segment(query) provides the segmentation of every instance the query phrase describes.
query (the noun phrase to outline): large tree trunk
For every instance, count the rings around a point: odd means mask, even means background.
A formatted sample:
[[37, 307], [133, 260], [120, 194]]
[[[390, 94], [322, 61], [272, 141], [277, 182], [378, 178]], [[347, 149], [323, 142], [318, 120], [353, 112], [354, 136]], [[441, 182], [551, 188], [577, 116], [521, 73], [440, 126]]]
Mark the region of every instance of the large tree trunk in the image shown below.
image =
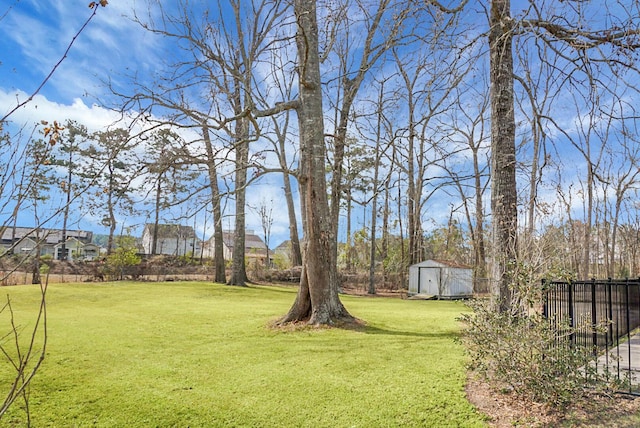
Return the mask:
[[248, 142], [244, 141], [237, 143], [236, 154], [236, 184], [235, 195], [236, 201], [235, 205], [236, 209], [235, 218], [234, 245], [232, 259], [232, 270], [228, 285], [246, 286], [247, 278], [245, 263], [245, 218], [246, 184], [247, 178]]
[[490, 50], [491, 115], [492, 165], [491, 173], [492, 195], [491, 199], [493, 238], [493, 289], [499, 311], [509, 311], [514, 305], [512, 294], [513, 270], [517, 261], [517, 199], [515, 169], [516, 165], [515, 146], [515, 130], [513, 82], [512, 32], [510, 14], [510, 0], [493, 0], [491, 5], [489, 38]]
[[207, 155], [207, 169], [210, 182], [213, 215], [214, 219], [214, 268], [215, 272], [214, 281], [218, 283], [225, 283], [226, 279], [224, 253], [222, 218], [221, 199], [217, 178], [216, 162], [208, 128], [205, 123], [203, 127], [203, 138], [205, 143], [205, 147]]
[[[232, 270], [228, 285], [245, 286], [248, 280], [246, 272], [245, 259], [245, 215], [246, 193], [249, 144], [248, 138], [249, 132], [249, 126], [247, 118], [241, 118], [236, 122], [235, 139], [235, 179], [235, 221], [234, 244], [232, 259]], [[235, 114], [238, 115], [242, 111], [241, 102], [241, 94], [239, 82], [235, 82], [234, 104]]]
[[294, 0], [294, 9], [298, 26], [296, 39], [298, 50], [298, 65], [300, 96], [300, 107], [298, 111], [301, 153], [300, 164], [300, 181], [305, 239], [303, 255], [303, 273], [298, 295], [291, 309], [281, 322], [306, 321], [312, 325], [329, 324], [354, 320], [339, 300], [335, 259], [332, 255], [334, 238], [330, 215], [326, 188], [324, 130], [318, 47], [318, 34], [316, 10], [316, 2], [312, 0]]

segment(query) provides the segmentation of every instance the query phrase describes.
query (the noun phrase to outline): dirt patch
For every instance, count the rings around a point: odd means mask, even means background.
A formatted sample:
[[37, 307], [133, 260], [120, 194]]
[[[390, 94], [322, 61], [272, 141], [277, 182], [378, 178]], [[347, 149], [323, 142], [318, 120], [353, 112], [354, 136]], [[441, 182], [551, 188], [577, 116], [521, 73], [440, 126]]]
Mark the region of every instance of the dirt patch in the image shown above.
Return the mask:
[[479, 411], [487, 416], [489, 425], [496, 428], [519, 427], [616, 427], [625, 428], [637, 427], [639, 419], [637, 415], [640, 409], [640, 398], [621, 394], [613, 394], [609, 396], [594, 393], [577, 399], [568, 409], [552, 409], [541, 404], [523, 400], [512, 393], [497, 391], [472, 373], [468, 379], [466, 388], [467, 398]]

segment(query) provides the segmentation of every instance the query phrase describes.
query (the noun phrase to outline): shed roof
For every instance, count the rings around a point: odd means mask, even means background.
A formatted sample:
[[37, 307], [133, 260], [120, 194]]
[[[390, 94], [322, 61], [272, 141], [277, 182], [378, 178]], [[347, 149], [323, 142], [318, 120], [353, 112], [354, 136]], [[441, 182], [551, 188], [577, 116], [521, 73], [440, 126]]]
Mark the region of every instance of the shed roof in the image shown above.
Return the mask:
[[442, 260], [433, 260], [429, 259], [431, 260], [427, 260], [411, 265], [414, 267], [444, 267], [462, 269], [472, 269], [471, 267], [463, 264], [452, 261]]

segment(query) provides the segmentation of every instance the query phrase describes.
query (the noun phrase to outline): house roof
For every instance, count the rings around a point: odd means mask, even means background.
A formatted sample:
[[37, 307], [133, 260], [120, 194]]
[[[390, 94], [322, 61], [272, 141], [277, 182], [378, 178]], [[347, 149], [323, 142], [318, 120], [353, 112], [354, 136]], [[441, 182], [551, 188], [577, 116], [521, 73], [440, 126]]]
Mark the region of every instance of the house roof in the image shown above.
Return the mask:
[[[16, 227], [14, 236], [14, 228], [11, 226], [5, 226], [1, 239], [5, 243], [11, 243], [13, 236], [16, 240], [20, 240], [26, 237], [33, 239], [39, 239], [43, 240], [45, 244], [49, 244], [54, 245], [62, 241], [62, 230], [58, 229], [35, 228], [27, 227]], [[66, 235], [67, 239], [74, 238], [84, 243], [88, 243], [92, 241], [93, 233], [89, 231], [75, 230], [67, 230]]]
[[[196, 238], [195, 232], [192, 226], [186, 226], [174, 224], [158, 224], [158, 238], [175, 238], [179, 237], [180, 239], [191, 238]], [[144, 232], [152, 235], [154, 230], [154, 224], [146, 224]]]
[[[263, 240], [257, 235], [251, 231], [245, 231], [245, 248], [248, 249], [265, 250], [266, 252], [267, 247]], [[223, 240], [225, 244], [228, 248], [233, 248], [235, 240], [235, 232], [223, 232]]]
[[[76, 246], [76, 247], [80, 246], [84, 246], [84, 245], [81, 241], [76, 238], [72, 237], [70, 237], [64, 242], [65, 246]], [[60, 242], [53, 247], [58, 247], [62, 246], [62, 244], [64, 243]]]
[[275, 248], [275, 251], [285, 251], [287, 252], [291, 250], [291, 241], [289, 240], [285, 240]]

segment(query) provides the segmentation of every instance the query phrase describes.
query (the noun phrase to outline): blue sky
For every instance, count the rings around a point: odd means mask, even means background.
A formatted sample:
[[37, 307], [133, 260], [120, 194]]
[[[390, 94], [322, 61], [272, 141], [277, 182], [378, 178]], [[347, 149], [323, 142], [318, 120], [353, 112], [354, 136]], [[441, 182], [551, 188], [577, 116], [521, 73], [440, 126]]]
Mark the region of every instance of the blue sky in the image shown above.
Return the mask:
[[[0, 45], [3, 53], [0, 74], [3, 90], [32, 92], [61, 58], [72, 39], [92, 13], [87, 1], [79, 0], [63, 2], [41, 2], [29, 0], [19, 0], [9, 9], [0, 24], [0, 29], [3, 35]], [[105, 8], [99, 7], [93, 20], [76, 40], [67, 57], [40, 93], [48, 99], [69, 105], [79, 98], [87, 98], [88, 94], [99, 95], [100, 81], [109, 74], [135, 64], [144, 64], [146, 34], [122, 15], [128, 11], [122, 8], [124, 2], [114, 1]], [[93, 103], [87, 99], [87, 105]]]
[[[15, 127], [27, 124], [27, 129], [42, 120], [63, 122], [70, 118], [87, 126], [90, 131], [100, 130], [113, 124], [120, 116], [100, 105], [111, 105], [114, 100], [103, 83], [110, 80], [117, 88], [126, 88], [130, 84], [124, 76], [135, 74], [142, 81], [151, 81], [163, 64], [181, 55], [176, 47], [151, 34], [132, 21], [133, 9], [145, 19], [149, 12], [146, 1], [111, 0], [106, 8], [98, 8], [96, 16], [74, 43], [67, 57], [33, 102], [11, 115]], [[92, 13], [87, 0], [69, 0], [53, 2], [30, 0], [9, 0], [0, 5], [0, 115], [4, 114], [34, 91], [62, 56], [76, 33]], [[564, 86], [562, 91], [553, 95], [554, 106], [545, 111], [567, 132], [563, 135], [550, 126], [546, 129], [549, 140], [558, 144], [552, 150], [555, 172], [548, 168], [544, 174], [558, 175], [541, 186], [539, 198], [551, 212], [565, 209], [557, 199], [557, 186], [574, 195], [571, 201], [573, 212], [580, 213], [584, 202], [579, 191], [585, 185], [576, 179], [577, 171], [586, 171], [586, 163], [572, 147], [566, 137], [579, 135], [578, 121], [586, 112], [572, 98], [571, 87]], [[277, 177], [271, 176], [252, 186], [248, 193], [248, 204], [253, 207], [273, 201], [274, 211], [272, 247], [287, 239], [288, 234], [284, 198]], [[459, 202], [445, 194], [437, 195], [425, 208], [424, 228], [445, 224], [452, 205], [458, 206]], [[476, 24], [466, 35], [468, 41], [482, 32], [485, 24], [483, 8], [475, 4], [467, 10], [464, 19]], [[364, 84], [354, 111], [367, 111], [367, 100], [375, 99], [376, 91], [367, 92], [372, 85]], [[78, 227], [104, 232], [95, 218], [85, 215], [78, 219]], [[247, 227], [259, 231], [261, 226], [256, 210], [247, 207]], [[533, 71], [545, 75], [534, 57], [539, 53], [533, 49], [527, 52]], [[467, 83], [475, 89], [487, 84], [488, 79], [481, 76], [483, 69], [479, 65], [477, 81]], [[475, 98], [481, 96], [481, 91], [467, 90], [468, 108], [476, 108]], [[352, 43], [362, 43], [361, 27], [353, 27]], [[367, 211], [359, 209], [353, 221], [359, 227], [368, 220], [362, 218]], [[515, 47], [522, 52], [531, 47], [527, 40], [520, 38]], [[514, 15], [529, 3], [523, 0], [513, 2]], [[127, 219], [127, 226], [140, 226], [146, 218]], [[486, 51], [486, 44], [478, 43], [468, 55]], [[527, 114], [519, 111], [518, 119], [526, 130]], [[638, 93], [630, 90], [627, 96], [629, 105], [638, 97]], [[464, 170], [467, 159], [460, 155], [458, 167]], [[327, 61], [327, 68], [338, 65], [334, 56]], [[549, 80], [549, 87], [556, 89], [562, 86], [557, 81]], [[400, 118], [405, 111], [401, 101], [396, 112]], [[158, 18], [158, 2], [150, 12]], [[529, 138], [525, 133], [519, 133], [519, 142]], [[231, 226], [230, 209], [224, 227]], [[599, 197], [603, 198], [610, 189], [601, 189]], [[268, 76], [270, 71], [265, 67], [260, 76]], [[165, 2], [164, 7], [172, 8], [175, 2]], [[326, 128], [330, 130], [332, 117], [328, 117]], [[21, 224], [29, 226], [29, 218], [23, 218]], [[591, 141], [597, 150], [599, 143], [595, 138]], [[602, 106], [608, 102], [603, 91]], [[525, 149], [520, 160], [527, 161]], [[597, 8], [598, 2], [584, 6]], [[204, 220], [196, 218], [201, 229]], [[601, 2], [611, 9], [611, 2]], [[381, 67], [378, 76], [387, 71]], [[559, 2], [556, 7], [569, 7]], [[636, 76], [626, 75], [632, 81]]]
[[[33, 101], [13, 114], [10, 119], [16, 128], [26, 123], [28, 129], [42, 120], [63, 122], [69, 118], [87, 126], [90, 131], [105, 129], [119, 119], [119, 115], [102, 107], [112, 102], [110, 91], [104, 86], [107, 79], [120, 88], [128, 84], [125, 75], [135, 74], [143, 78], [152, 78], [156, 64], [175, 54], [175, 48], [166, 45], [132, 21], [133, 7], [144, 7], [143, 3], [113, 0], [105, 7], [99, 7], [95, 16], [75, 41], [67, 57]], [[2, 4], [0, 12], [0, 112], [3, 116], [16, 105], [32, 94], [62, 56], [75, 35], [92, 13], [87, 0], [73, 0], [51, 3], [32, 0], [20, 0], [9, 5]], [[261, 204], [273, 201], [276, 207], [285, 207], [281, 191], [277, 185], [272, 186], [268, 177], [252, 187], [248, 194], [247, 227], [261, 233], [261, 223], [256, 210]], [[288, 238], [287, 217], [279, 210], [275, 208], [271, 243], [273, 247]], [[107, 230], [100, 225], [98, 220], [86, 215], [76, 221], [76, 226], [103, 233]], [[120, 219], [127, 226], [135, 226], [135, 233], [141, 233], [141, 224], [148, 220], [143, 217]], [[211, 232], [211, 220], [204, 231], [204, 218], [197, 216], [198, 234]], [[24, 226], [32, 225], [29, 216], [25, 215], [18, 220]], [[224, 228], [232, 227], [228, 209]], [[138, 9], [139, 14], [149, 13], [146, 9]], [[194, 220], [187, 220], [190, 226]]]

